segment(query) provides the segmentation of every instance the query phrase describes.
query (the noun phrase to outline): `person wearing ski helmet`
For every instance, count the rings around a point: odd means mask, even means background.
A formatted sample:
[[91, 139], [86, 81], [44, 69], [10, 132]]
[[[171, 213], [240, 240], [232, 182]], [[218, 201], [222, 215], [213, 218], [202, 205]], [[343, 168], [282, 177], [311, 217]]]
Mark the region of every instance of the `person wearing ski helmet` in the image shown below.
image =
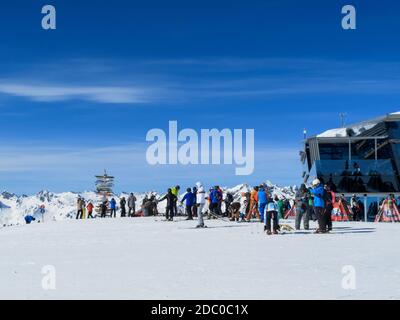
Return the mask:
[[325, 205], [324, 196], [325, 191], [324, 188], [319, 179], [316, 179], [312, 181], [312, 187], [309, 189], [314, 198], [313, 205], [315, 214], [318, 221], [318, 227], [316, 231], [316, 233], [326, 233], [326, 226], [324, 214]]

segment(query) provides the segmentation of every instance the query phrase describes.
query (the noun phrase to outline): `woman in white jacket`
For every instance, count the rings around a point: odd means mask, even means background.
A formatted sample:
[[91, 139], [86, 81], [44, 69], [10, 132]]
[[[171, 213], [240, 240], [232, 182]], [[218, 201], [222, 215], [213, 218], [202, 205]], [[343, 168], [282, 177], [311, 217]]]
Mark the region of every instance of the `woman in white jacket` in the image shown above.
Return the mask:
[[205, 191], [203, 186], [201, 182], [197, 182], [196, 185], [197, 186], [196, 203], [198, 207], [197, 213], [198, 215], [198, 223], [197, 228], [201, 228], [205, 227], [203, 217], [203, 212], [206, 202]]

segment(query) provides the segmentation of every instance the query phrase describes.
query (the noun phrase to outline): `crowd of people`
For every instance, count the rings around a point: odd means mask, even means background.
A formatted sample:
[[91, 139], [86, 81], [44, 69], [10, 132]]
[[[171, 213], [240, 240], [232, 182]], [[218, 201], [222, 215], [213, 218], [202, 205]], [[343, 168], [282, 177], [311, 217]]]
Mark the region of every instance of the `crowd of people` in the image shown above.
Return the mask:
[[[195, 186], [186, 188], [184, 193], [180, 195], [181, 187], [177, 185], [168, 189], [165, 195], [158, 197], [154, 194], [145, 197], [137, 211], [136, 205], [137, 199], [132, 192], [127, 199], [121, 196], [118, 206], [115, 198], [104, 199], [96, 209], [91, 201], [86, 202], [80, 196], [77, 201], [77, 210], [76, 219], [89, 218], [94, 218], [94, 210], [98, 211], [100, 218], [111, 217], [116, 217], [119, 209], [121, 217], [150, 216], [158, 215], [158, 203], [165, 201], [165, 215], [166, 221], [173, 221], [175, 216], [184, 214], [187, 220], [193, 220], [197, 218], [197, 229], [206, 227], [204, 221], [205, 216], [211, 219], [225, 218], [231, 221], [243, 222], [260, 221], [264, 226], [264, 231], [268, 234], [278, 234], [280, 229], [279, 220], [287, 218], [291, 215], [295, 216], [295, 229], [300, 231], [302, 222], [305, 230], [310, 230], [310, 220], [317, 221], [318, 226], [315, 233], [326, 233], [332, 230], [332, 213], [336, 204], [341, 201], [346, 202], [345, 207], [351, 211], [353, 221], [361, 220], [364, 210], [364, 204], [354, 194], [348, 206], [344, 196], [337, 198], [334, 191], [327, 185], [322, 184], [320, 180], [315, 179], [309, 188], [304, 184], [297, 190], [293, 200], [277, 195], [265, 184], [254, 186], [251, 191], [239, 194], [225, 193], [218, 185], [206, 190], [201, 182], [197, 182]], [[182, 206], [185, 212], [181, 211]]]

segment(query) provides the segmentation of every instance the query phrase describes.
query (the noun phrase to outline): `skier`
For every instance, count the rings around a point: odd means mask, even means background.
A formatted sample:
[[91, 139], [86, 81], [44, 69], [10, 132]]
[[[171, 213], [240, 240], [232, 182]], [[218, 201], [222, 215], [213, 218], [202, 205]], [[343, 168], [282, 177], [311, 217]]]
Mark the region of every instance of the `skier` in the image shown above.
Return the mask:
[[195, 203], [196, 199], [194, 194], [192, 193], [191, 188], [187, 188], [186, 193], [182, 199], [181, 202], [182, 205], [185, 200], [187, 219], [185, 220], [193, 220], [192, 212], [192, 208]]
[[113, 198], [112, 198], [109, 204], [110, 204], [110, 210], [111, 208], [110, 217], [112, 218], [114, 214], [114, 218], [116, 218], [116, 200]]
[[81, 208], [82, 212], [81, 219], [86, 219], [86, 203], [84, 199], [82, 197], [81, 202]]
[[316, 217], [318, 221], [318, 227], [316, 231], [316, 233], [326, 233], [326, 224], [324, 214], [325, 205], [324, 198], [324, 188], [319, 179], [315, 179], [312, 183], [312, 188], [309, 189], [311, 193], [314, 197], [314, 203], [313, 201], [314, 210]]
[[128, 206], [129, 210], [128, 211], [128, 215], [129, 217], [133, 217], [135, 213], [135, 206], [137, 199], [132, 192], [131, 194], [130, 192], [130, 196], [128, 198]]
[[303, 222], [304, 228], [305, 230], [309, 230], [309, 219], [307, 207], [307, 189], [305, 185], [306, 184], [302, 184], [299, 190], [297, 190], [295, 197], [296, 216], [295, 221], [295, 228], [296, 230], [300, 230], [301, 226], [301, 221], [303, 218]]
[[264, 187], [259, 187], [258, 190], [257, 194], [255, 199], [258, 204], [258, 210], [261, 222], [264, 222], [265, 209], [268, 202], [268, 198], [267, 193], [264, 189]]
[[219, 214], [218, 210], [218, 206], [220, 201], [220, 193], [218, 189], [220, 187], [216, 186], [210, 190], [209, 199], [210, 203], [209, 208], [211, 214], [217, 215]]
[[125, 217], [126, 215], [126, 201], [125, 197], [122, 197], [120, 200], [120, 201], [121, 217]]
[[101, 218], [105, 218], [106, 216], [108, 205], [108, 201], [106, 200], [102, 202], [100, 207], [101, 211]]
[[223, 216], [222, 209], [223, 197], [223, 193], [222, 189], [218, 186], [216, 186], [216, 189], [218, 193], [218, 204], [217, 209], [218, 215]]
[[172, 193], [172, 189], [170, 188], [169, 188], [166, 195], [157, 201], [159, 201], [160, 202], [166, 199], [167, 200], [166, 213], [166, 217], [167, 221], [173, 221], [174, 213], [174, 206], [176, 206], [177, 198], [177, 196], [176, 195]]
[[280, 219], [284, 219], [284, 205], [283, 201], [281, 197], [276, 197], [276, 199], [275, 200], [278, 207], [278, 218]]
[[353, 214], [353, 221], [358, 221], [359, 208], [358, 204], [359, 202], [356, 195], [354, 193], [351, 199], [351, 210]]
[[251, 192], [250, 195], [250, 209], [246, 218], [247, 221], [250, 221], [254, 213], [256, 215], [257, 219], [261, 219], [261, 222], [263, 218], [260, 218], [260, 214], [258, 209], [259, 207], [258, 201], [257, 200], [257, 196], [259, 189], [258, 185], [257, 187], [256, 185]]
[[249, 222], [251, 218], [251, 213], [250, 200], [251, 194], [250, 192], [246, 192], [242, 194], [242, 213], [244, 214], [245, 218], [245, 220]]
[[325, 191], [324, 196], [325, 208], [324, 215], [326, 227], [328, 232], [332, 230], [332, 213], [336, 199], [335, 193], [331, 190], [329, 185], [325, 185], [324, 187]]
[[171, 216], [177, 216], [178, 214], [177, 202], [179, 197], [179, 193], [180, 187], [179, 185], [174, 186], [176, 187], [171, 188], [172, 195], [173, 194], [174, 194], [176, 198], [175, 201], [173, 208], [174, 212], [175, 213]]
[[308, 192], [308, 214], [310, 218], [311, 219], [315, 222], [317, 220], [315, 215], [314, 206], [313, 198], [310, 192]]
[[230, 216], [231, 212], [229, 209], [230, 205], [234, 202], [234, 198], [232, 194], [231, 193], [227, 193], [226, 196], [225, 201], [224, 199], [225, 205], [225, 213], [224, 215], [230, 218], [233, 218]]
[[83, 214], [82, 205], [82, 199], [79, 197], [78, 196], [77, 203], [77, 210], [76, 219], [82, 219]]
[[[270, 199], [269, 197], [266, 209], [265, 217], [264, 232], [266, 231], [268, 235], [274, 234], [278, 234], [278, 208], [276, 204], [271, 197]], [[271, 230], [271, 218], [273, 220], [272, 233]]]
[[149, 214], [154, 216], [158, 215], [157, 204], [157, 202], [154, 194], [152, 194], [149, 200], [150, 204], [149, 205]]
[[198, 223], [197, 228], [201, 228], [205, 227], [204, 221], [203, 218], [203, 212], [206, 202], [205, 195], [205, 191], [203, 186], [201, 182], [197, 182], [196, 184], [197, 188], [196, 199], [197, 212], [198, 216]]
[[91, 201], [89, 201], [86, 207], [87, 209], [88, 215], [88, 219], [90, 218], [94, 218], [93, 215], [92, 216], [94, 206]]
[[193, 217], [197, 217], [197, 190], [198, 192], [196, 185], [194, 188], [193, 186], [192, 192], [194, 195], [194, 203], [192, 207], [192, 215]]

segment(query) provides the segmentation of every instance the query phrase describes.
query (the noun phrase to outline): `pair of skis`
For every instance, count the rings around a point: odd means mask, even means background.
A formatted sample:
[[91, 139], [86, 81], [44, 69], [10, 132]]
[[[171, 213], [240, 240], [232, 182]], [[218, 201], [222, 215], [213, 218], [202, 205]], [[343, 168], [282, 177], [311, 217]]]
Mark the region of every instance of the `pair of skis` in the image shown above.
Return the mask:
[[211, 211], [207, 213], [210, 216], [215, 218], [216, 219], [221, 220], [227, 222], [231, 222], [230, 219], [219, 215]]

